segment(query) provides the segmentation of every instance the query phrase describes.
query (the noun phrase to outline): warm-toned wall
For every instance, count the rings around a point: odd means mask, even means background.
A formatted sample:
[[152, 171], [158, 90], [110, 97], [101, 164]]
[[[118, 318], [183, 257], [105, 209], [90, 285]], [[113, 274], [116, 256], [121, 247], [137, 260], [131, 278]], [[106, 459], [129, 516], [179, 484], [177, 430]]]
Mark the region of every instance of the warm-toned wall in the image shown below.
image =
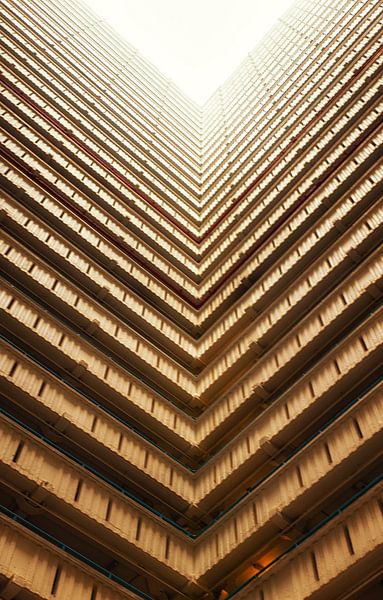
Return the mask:
[[150, 599], [223, 598], [342, 600], [358, 584], [361, 590], [376, 579], [383, 546], [379, 469], [382, 420], [382, 242], [381, 5], [375, 0], [298, 1], [203, 108], [196, 106], [139, 54], [75, 0], [4, 0], [0, 25], [2, 74], [0, 197], [0, 596], [1, 600], [41, 598], [97, 600], [139, 597]]

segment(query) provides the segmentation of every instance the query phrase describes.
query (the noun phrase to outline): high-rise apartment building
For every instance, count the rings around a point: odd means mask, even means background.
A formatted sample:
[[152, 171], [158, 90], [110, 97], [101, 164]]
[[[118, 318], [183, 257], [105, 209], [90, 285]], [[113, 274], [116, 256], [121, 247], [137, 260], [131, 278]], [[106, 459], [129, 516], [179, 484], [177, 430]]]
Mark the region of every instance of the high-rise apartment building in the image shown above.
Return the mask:
[[383, 266], [379, 248], [382, 231], [382, 6], [380, 0], [299, 0], [201, 109], [78, 0], [2, 0], [1, 30], [2, 142], [0, 233], [1, 288], [0, 529], [0, 599], [5, 600], [119, 600], [130, 598], [181, 600], [189, 598], [251, 600], [371, 600], [382, 597], [383, 507], [380, 468], [383, 411], [381, 357]]

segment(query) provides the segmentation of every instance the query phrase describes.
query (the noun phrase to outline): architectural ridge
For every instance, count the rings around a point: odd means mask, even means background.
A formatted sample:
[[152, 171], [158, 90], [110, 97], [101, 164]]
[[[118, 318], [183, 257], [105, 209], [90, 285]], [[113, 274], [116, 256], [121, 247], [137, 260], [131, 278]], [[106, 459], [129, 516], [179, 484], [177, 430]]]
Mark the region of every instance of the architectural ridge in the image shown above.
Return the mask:
[[201, 108], [87, 6], [76, 0], [2, 0], [1, 39], [0, 304], [0, 600], [246, 599], [253, 600], [380, 600], [383, 531], [381, 445], [383, 405], [382, 360], [382, 79], [382, 7], [379, 0], [298, 0]]

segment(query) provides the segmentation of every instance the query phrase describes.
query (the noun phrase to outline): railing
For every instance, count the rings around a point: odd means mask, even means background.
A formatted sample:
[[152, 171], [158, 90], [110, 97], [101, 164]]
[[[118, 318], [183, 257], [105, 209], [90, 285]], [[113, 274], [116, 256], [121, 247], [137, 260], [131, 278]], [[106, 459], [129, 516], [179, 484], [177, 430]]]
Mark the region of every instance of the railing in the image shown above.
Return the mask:
[[125, 580], [111, 572], [83, 554], [79, 552], [70, 546], [64, 543], [39, 527], [33, 524], [23, 517], [15, 513], [0, 503], [0, 513], [4, 514], [15, 522], [19, 523], [65, 552], [73, 556], [77, 559], [96, 570], [109, 579], [117, 583], [123, 587], [130, 590], [145, 600], [154, 600], [154, 598]]
[[[12, 511], [4, 505], [0, 504], [0, 512], [43, 538], [65, 552], [73, 556], [79, 560], [97, 571], [109, 579], [125, 588], [130, 590], [146, 600], [154, 600], [154, 598], [125, 580], [110, 571], [68, 545], [64, 543], [41, 528], [29, 522], [28, 520]], [[357, 500], [383, 480], [383, 475], [379, 475], [366, 485], [365, 488], [356, 493], [327, 517], [300, 538], [264, 567], [255, 575], [242, 584], [228, 595], [226, 599], [232, 598], [239, 592], [263, 574], [267, 570], [285, 556], [294, 550], [332, 520], [339, 515]]]
[[225, 599], [228, 600], [234, 596], [248, 585], [254, 581], [272, 566], [285, 556], [298, 547], [328, 523], [338, 516], [352, 504], [371, 489], [382, 481], [383, 481], [383, 474], [380, 474], [364, 487], [363, 489], [356, 493], [328, 516], [293, 543], [274, 559], [260, 570], [259, 572], [243, 583], [237, 588], [231, 592], [229, 594]]
[[[4, 415], [32, 434], [60, 452], [91, 473], [118, 491], [158, 517], [166, 523], [171, 525], [191, 539], [197, 539], [214, 525], [225, 515], [234, 508], [256, 489], [263, 484], [277, 472], [281, 469], [296, 455], [315, 439], [318, 437], [362, 398], [374, 387], [383, 380], [383, 376], [380, 376], [367, 386], [363, 390], [359, 395], [352, 399], [334, 415], [317, 431], [304, 440], [301, 444], [289, 453], [279, 465], [275, 466], [272, 470], [250, 487], [235, 501], [229, 506], [219, 513], [208, 525], [196, 532], [193, 532], [186, 528], [181, 526], [175, 521], [154, 508], [141, 499], [128, 489], [121, 486], [106, 476], [98, 470], [84, 462], [79, 457], [65, 449], [12, 414], [0, 406], [0, 414]], [[0, 338], [5, 339], [4, 337], [0, 335]]]
[[155, 447], [164, 454], [170, 457], [171, 459], [190, 471], [195, 473], [198, 469], [194, 469], [185, 464], [176, 457], [170, 452], [164, 449], [148, 435], [144, 433], [134, 425], [128, 421], [125, 420], [112, 410], [97, 401], [83, 390], [79, 388], [71, 381], [65, 378], [61, 373], [50, 367], [44, 362], [44, 363], [24, 349], [20, 348], [14, 341], [0, 333], [0, 340], [4, 341], [20, 353], [27, 357], [31, 361], [39, 366], [79, 394], [87, 399], [94, 405], [100, 408], [114, 419], [141, 437]]
[[58, 444], [53, 441], [27, 424], [23, 421], [0, 406], [0, 413], [26, 430], [34, 436], [40, 439], [53, 448], [69, 458], [74, 462], [106, 483], [124, 495], [135, 501], [144, 508], [157, 516], [164, 521], [182, 532], [189, 537], [195, 537], [194, 535], [174, 521], [151, 506], [124, 487], [121, 486], [93, 467], [84, 462], [74, 454], [63, 448]]
[[377, 378], [365, 388], [363, 390], [359, 395], [351, 400], [334, 415], [318, 430], [313, 434], [307, 438], [288, 455], [280, 464], [275, 467], [267, 474], [246, 490], [246, 492], [228, 507], [218, 514], [216, 518], [208, 525], [203, 529], [196, 533], [196, 538], [197, 537], [207, 530], [215, 523], [230, 511], [257, 488], [262, 485], [265, 481], [271, 477], [296, 455], [328, 428], [338, 419], [344, 414], [374, 387], [383, 380], [383, 375]]

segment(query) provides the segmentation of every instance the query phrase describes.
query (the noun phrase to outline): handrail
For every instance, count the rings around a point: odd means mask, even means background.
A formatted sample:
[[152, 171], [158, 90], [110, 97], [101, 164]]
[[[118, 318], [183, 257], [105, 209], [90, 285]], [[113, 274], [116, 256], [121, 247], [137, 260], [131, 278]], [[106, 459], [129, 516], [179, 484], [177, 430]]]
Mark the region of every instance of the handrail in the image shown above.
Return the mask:
[[234, 502], [217, 515], [209, 524], [196, 532], [192, 532], [187, 528], [180, 525], [175, 521], [149, 505], [128, 489], [118, 484], [93, 467], [89, 465], [74, 454], [66, 450], [43, 434], [37, 431], [32, 427], [0, 406], [0, 413], [52, 447], [121, 493], [140, 505], [147, 510], [191, 539], [197, 539], [212, 527], [256, 489], [272, 476], [312, 441], [318, 437], [326, 430], [341, 416], [345, 413], [383, 379], [381, 375], [365, 388], [357, 397], [352, 399], [347, 405], [340, 410], [315, 433], [310, 436], [289, 454], [280, 464], [276, 466], [267, 474], [254, 484]]
[[133, 248], [129, 247], [125, 241], [117, 237], [108, 227], [89, 216], [60, 190], [58, 189], [38, 171], [29, 168], [27, 164], [4, 145], [0, 149], [0, 154], [15, 167], [45, 190], [90, 227], [105, 238], [122, 253], [138, 263], [141, 268], [148, 272], [187, 304], [195, 310], [200, 310], [210, 301], [213, 296], [246, 262], [263, 244], [285, 224], [286, 220], [294, 215], [309, 198], [353, 153], [373, 132], [381, 126], [383, 120], [383, 116], [378, 118], [351, 144], [344, 151], [326, 171], [301, 195], [265, 233], [261, 235], [251, 247], [243, 253], [242, 257], [233, 264], [217, 282], [211, 285], [210, 289], [200, 298], [195, 298], [192, 293], [185, 290], [162, 272], [160, 268], [155, 266], [152, 261], [145, 258]]
[[363, 390], [357, 397], [352, 399], [349, 403], [340, 410], [319, 429], [313, 434], [307, 438], [288, 455], [280, 464], [276, 466], [267, 474], [246, 490], [243, 495], [234, 502], [228, 507], [218, 514], [214, 521], [197, 533], [199, 535], [208, 529], [217, 521], [230, 511], [245, 498], [261, 485], [288, 462], [303, 449], [330, 427], [331, 425], [351, 408], [366, 395], [374, 387], [383, 380], [383, 375], [376, 379]]
[[[123, 587], [130, 590], [146, 600], [154, 600], [154, 598], [142, 590], [118, 576], [68, 545], [64, 543], [41, 528], [33, 524], [23, 517], [17, 514], [2, 504], [0, 504], [0, 512], [9, 518], [35, 533], [65, 552], [73, 556], [100, 573]], [[227, 596], [227, 600], [233, 597], [251, 583], [282, 558], [298, 547], [336, 517], [383, 480], [383, 475], [379, 475], [347, 500], [328, 516], [302, 536], [264, 567], [256, 574], [244, 582]]]
[[[116, 169], [94, 151], [86, 146], [83, 141], [40, 107], [25, 93], [20, 90], [4, 76], [0, 75], [0, 81], [18, 95], [38, 113], [44, 117], [74, 143], [90, 155], [99, 164], [108, 170], [134, 193], [150, 205], [177, 229], [194, 242], [201, 244], [232, 211], [259, 183], [272, 169], [305, 133], [328, 111], [353, 83], [363, 71], [381, 55], [383, 50], [379, 48], [360, 67], [355, 70], [351, 78], [345, 82], [332, 98], [324, 105], [306, 125], [302, 127], [298, 135], [292, 138], [279, 154], [247, 187], [242, 193], [238, 195], [219, 217], [213, 225], [201, 236], [196, 236], [179, 223], [161, 207], [156, 204], [149, 196], [141, 191]], [[208, 300], [210, 296], [203, 301], [200, 301], [197, 306], [199, 308]]]
[[[186, 409], [190, 409], [188, 403], [182, 399], [181, 395], [177, 396], [168, 389], [157, 384], [153, 378], [137, 369], [132, 362], [125, 362], [119, 353], [99, 339], [88, 337], [85, 331], [73, 320], [68, 317], [49, 302], [40, 297], [23, 283], [8, 274], [6, 271], [0, 273], [0, 284], [4, 281], [19, 293], [27, 302], [31, 302], [44, 310], [49, 317], [53, 317], [57, 323], [68, 329], [74, 335], [78, 337], [87, 344], [91, 343], [95, 350], [102, 353], [106, 358], [112, 361], [136, 380], [150, 392], [154, 391], [154, 393], [191, 417], [194, 416]], [[180, 367], [179, 362], [176, 367]]]
[[[50, 367], [29, 352], [25, 349], [18, 346], [12, 339], [0, 332], [0, 340], [11, 346], [19, 353], [27, 357], [28, 360], [42, 368], [43, 370], [47, 371], [77, 393], [84, 397], [96, 406], [108, 414], [117, 421], [122, 424], [159, 450], [159, 451], [167, 456], [191, 473], [196, 473], [210, 462], [215, 456], [223, 451], [235, 438], [232, 439], [214, 453], [210, 454], [207, 460], [196, 467], [191, 467], [167, 450], [163, 449], [155, 440], [148, 435], [144, 433], [137, 427], [121, 417], [111, 409], [97, 401], [83, 390], [75, 385], [71, 380], [66, 379], [66, 377], [58, 371]], [[337, 340], [332, 347], [320, 355], [321, 359], [331, 352], [339, 343]], [[300, 374], [300, 378], [307, 374], [311, 366], [306, 367]], [[193, 422], [197, 422], [199, 417], [189, 416]], [[380, 381], [379, 377], [372, 382], [371, 386]], [[361, 392], [359, 397], [365, 392]], [[368, 316], [374, 313], [370, 312]], [[366, 390], [370, 389], [367, 386]]]
[[[148, 435], [143, 432], [133, 424], [119, 416], [116, 412], [94, 399], [94, 398], [78, 387], [61, 373], [40, 360], [25, 349], [21, 348], [11, 339], [0, 332], [0, 339], [16, 350], [16, 351], [25, 356], [32, 362], [42, 368], [71, 389], [85, 398], [117, 421], [122, 424], [155, 447], [160, 451], [189, 471], [194, 472], [197, 470], [192, 468], [185, 464], [170, 452], [164, 449]], [[196, 420], [192, 416], [191, 419]]]
[[130, 590], [145, 600], [155, 600], [153, 597], [122, 578], [114, 574], [109, 570], [94, 561], [70, 546], [64, 543], [41, 528], [33, 524], [28, 520], [12, 511], [0, 503], [0, 513], [2, 513], [17, 523], [19, 523], [65, 552], [73, 556], [92, 568], [96, 570], [109, 579], [119, 584], [123, 587]]
[[245, 587], [255, 580], [267, 570], [286, 555], [299, 546], [337, 516], [345, 510], [352, 504], [371, 489], [383, 481], [383, 474], [380, 474], [370, 482], [361, 490], [357, 492], [342, 504], [338, 508], [312, 528], [306, 533], [301, 536], [280, 554], [258, 572], [230, 593], [225, 599], [228, 600], [233, 597]]
[[67, 457], [78, 465], [94, 475], [118, 491], [123, 495], [128, 497], [136, 502], [144, 508], [161, 519], [162, 520], [171, 525], [189, 537], [196, 537], [186, 529], [180, 526], [179, 524], [148, 504], [126, 488], [118, 484], [96, 469], [80, 459], [79, 457], [64, 448], [17, 417], [5, 409], [0, 406], [0, 413], [36, 437], [40, 439], [48, 445], [52, 447], [60, 453]]
[[[12, 340], [0, 333], [0, 340], [2, 339], [41, 367], [51, 373], [70, 387], [85, 397], [97, 406], [124, 424], [157, 448], [162, 452], [174, 460], [183, 467], [192, 472], [196, 472], [211, 460], [217, 454], [230, 444], [231, 440], [221, 448], [214, 453], [210, 455], [207, 461], [194, 468], [189, 466], [181, 461], [170, 452], [162, 449], [160, 445], [153, 441], [151, 437], [145, 434], [141, 434], [141, 432], [137, 427], [130, 425], [122, 419], [115, 415], [111, 410], [106, 408], [87, 394], [67, 380], [56, 370], [49, 367], [43, 362], [26, 350], [22, 349]], [[316, 356], [310, 360], [299, 374], [299, 380], [312, 368], [312, 365], [321, 360], [334, 350], [344, 340], [344, 336], [361, 324], [360, 322], [372, 315], [374, 311], [369, 307], [367, 314], [364, 311], [355, 322], [355, 320], [335, 338], [331, 340], [331, 347], [327, 346]], [[183, 412], [192, 423], [197, 423], [204, 414], [197, 416], [190, 415], [184, 411], [167, 398], [162, 397], [167, 401], [175, 406], [179, 410]], [[374, 310], [378, 310], [383, 302], [379, 302], [374, 306]], [[284, 390], [279, 389], [278, 394], [282, 394]]]

